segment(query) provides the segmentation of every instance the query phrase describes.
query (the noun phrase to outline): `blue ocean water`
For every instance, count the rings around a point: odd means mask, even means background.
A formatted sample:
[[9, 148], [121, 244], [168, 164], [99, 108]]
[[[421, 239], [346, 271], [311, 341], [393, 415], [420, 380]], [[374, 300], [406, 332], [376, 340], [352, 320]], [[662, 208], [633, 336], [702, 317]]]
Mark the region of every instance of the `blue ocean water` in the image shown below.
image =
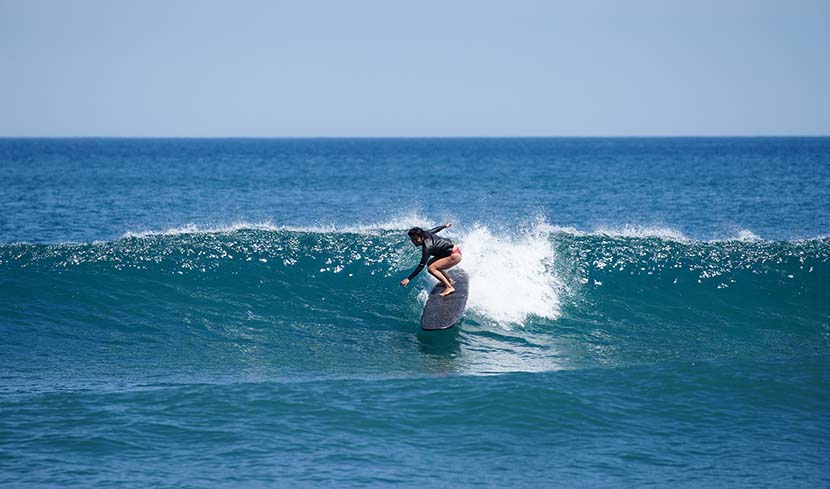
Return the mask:
[[[830, 288], [830, 138], [666, 138], [658, 139], [315, 139], [297, 140], [1, 139], [0, 146], [0, 483], [4, 487], [376, 487], [556, 486], [569, 487], [822, 487], [830, 485]], [[454, 222], [446, 234], [460, 245], [471, 281], [469, 306], [460, 325], [447, 333], [419, 333], [419, 315], [432, 280], [423, 274], [406, 289], [398, 286], [421, 256], [406, 238], [406, 228]]]

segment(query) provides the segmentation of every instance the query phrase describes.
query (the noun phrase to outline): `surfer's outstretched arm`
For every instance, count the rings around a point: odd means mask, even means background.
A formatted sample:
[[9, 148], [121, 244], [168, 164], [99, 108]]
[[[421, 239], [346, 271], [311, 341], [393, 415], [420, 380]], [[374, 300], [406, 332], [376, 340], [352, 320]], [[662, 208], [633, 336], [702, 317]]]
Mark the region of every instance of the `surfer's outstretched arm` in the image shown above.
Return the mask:
[[429, 230], [429, 232], [433, 233], [437, 233], [444, 229], [451, 227], [452, 227], [452, 223], [446, 223], [446, 224], [438, 226], [434, 228]]
[[430, 254], [426, 245], [422, 245], [422, 258], [419, 264], [413, 272], [405, 279], [401, 281], [400, 285], [405, 286], [416, 276], [421, 272], [426, 265], [429, 259]]

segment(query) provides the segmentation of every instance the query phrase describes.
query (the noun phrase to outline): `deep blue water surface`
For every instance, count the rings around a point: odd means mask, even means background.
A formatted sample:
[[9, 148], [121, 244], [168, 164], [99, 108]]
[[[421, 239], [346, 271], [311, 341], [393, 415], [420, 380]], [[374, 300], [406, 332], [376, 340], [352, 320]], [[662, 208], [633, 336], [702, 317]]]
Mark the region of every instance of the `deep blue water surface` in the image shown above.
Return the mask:
[[[684, 139], [404, 139], [238, 140], [0, 139], [0, 485], [4, 487], [467, 487], [824, 487], [830, 485], [830, 175], [830, 138]], [[406, 228], [454, 222], [445, 234], [461, 246], [471, 281], [469, 306], [460, 325], [446, 333], [419, 333], [419, 315], [432, 280], [423, 274], [405, 289], [398, 286], [421, 255], [406, 239]]]

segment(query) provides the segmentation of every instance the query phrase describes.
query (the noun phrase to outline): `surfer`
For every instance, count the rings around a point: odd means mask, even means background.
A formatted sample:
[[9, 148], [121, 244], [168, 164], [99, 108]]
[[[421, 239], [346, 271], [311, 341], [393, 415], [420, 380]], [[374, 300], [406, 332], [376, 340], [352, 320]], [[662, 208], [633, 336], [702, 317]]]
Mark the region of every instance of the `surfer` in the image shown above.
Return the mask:
[[[452, 223], [447, 223], [429, 230], [424, 230], [418, 227], [414, 227], [407, 232], [414, 246], [422, 246], [422, 258], [415, 270], [405, 279], [400, 282], [400, 286], [406, 286], [413, 278], [419, 274], [426, 264], [429, 273], [444, 284], [444, 289], [439, 296], [446, 296], [455, 292], [450, 279], [444, 271], [460, 263], [462, 256], [460, 248], [448, 239], [437, 236], [436, 233], [446, 228], [452, 227]], [[429, 256], [434, 256], [430, 261]]]

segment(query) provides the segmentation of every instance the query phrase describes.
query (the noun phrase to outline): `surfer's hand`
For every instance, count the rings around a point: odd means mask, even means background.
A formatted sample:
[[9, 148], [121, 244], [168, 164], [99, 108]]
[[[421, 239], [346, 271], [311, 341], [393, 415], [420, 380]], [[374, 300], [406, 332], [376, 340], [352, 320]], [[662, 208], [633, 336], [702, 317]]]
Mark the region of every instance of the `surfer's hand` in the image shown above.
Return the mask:
[[409, 282], [409, 281], [408, 277], [407, 279], [403, 279], [400, 283], [401, 286], [407, 286]]
[[452, 223], [447, 223], [446, 222], [445, 227], [448, 228], [452, 227]]

